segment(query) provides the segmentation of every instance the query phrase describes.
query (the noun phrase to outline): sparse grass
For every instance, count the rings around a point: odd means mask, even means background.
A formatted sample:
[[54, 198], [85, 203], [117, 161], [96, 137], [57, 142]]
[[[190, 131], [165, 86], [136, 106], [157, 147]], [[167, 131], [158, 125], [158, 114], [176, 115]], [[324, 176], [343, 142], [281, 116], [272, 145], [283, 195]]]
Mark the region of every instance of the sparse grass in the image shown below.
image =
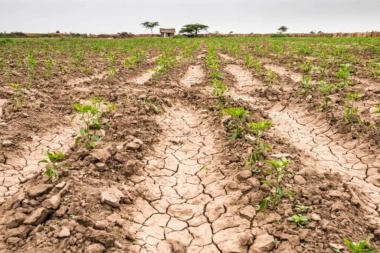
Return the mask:
[[348, 238], [344, 238], [344, 240], [343, 240], [345, 244], [350, 251], [352, 253], [373, 253], [378, 252], [378, 249], [374, 247], [369, 247], [368, 244], [370, 243], [370, 239], [368, 238], [364, 240], [357, 242], [353, 242], [349, 239]]

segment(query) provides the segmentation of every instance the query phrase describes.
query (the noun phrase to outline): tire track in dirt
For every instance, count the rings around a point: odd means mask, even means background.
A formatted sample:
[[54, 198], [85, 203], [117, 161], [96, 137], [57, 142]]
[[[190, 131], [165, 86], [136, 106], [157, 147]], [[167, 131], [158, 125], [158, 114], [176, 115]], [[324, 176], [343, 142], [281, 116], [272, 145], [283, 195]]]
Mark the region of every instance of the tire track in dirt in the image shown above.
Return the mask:
[[[379, 151], [375, 149], [370, 149], [366, 146], [358, 146], [355, 141], [349, 142], [344, 142], [343, 136], [332, 129], [326, 120], [315, 115], [307, 115], [301, 108], [296, 111], [278, 104], [269, 110], [269, 116], [272, 120], [274, 124], [272, 134], [288, 139], [294, 146], [304, 151], [305, 166], [319, 170], [322, 172], [339, 172], [347, 182], [351, 183], [359, 187], [362, 192], [365, 192], [378, 207], [370, 204], [372, 209], [379, 210], [380, 206], [380, 165], [379, 161], [380, 157]], [[237, 81], [241, 80], [240, 75], [248, 74], [244, 72], [231, 72]], [[242, 96], [236, 95], [236, 98], [246, 99]], [[258, 97], [256, 105], [260, 104]]]
[[[136, 200], [134, 205], [128, 207], [127, 212], [131, 214], [132, 228], [131, 234], [135, 234], [133, 244], [130, 248], [131, 252], [196, 252], [200, 253], [227, 252], [248, 252], [252, 239], [252, 220], [256, 213], [255, 208], [240, 200], [242, 194], [235, 183], [224, 174], [222, 162], [223, 149], [211, 126], [206, 120], [207, 112], [197, 111], [180, 104], [176, 104], [156, 119], [162, 129], [162, 140], [157, 144], [153, 155], [145, 158], [144, 176], [132, 176], [131, 180], [136, 183], [135, 187], [137, 192], [142, 194]], [[180, 83], [188, 88], [199, 81], [191, 77], [195, 69], [190, 68], [184, 78]], [[196, 68], [197, 71], [203, 72], [202, 68]]]

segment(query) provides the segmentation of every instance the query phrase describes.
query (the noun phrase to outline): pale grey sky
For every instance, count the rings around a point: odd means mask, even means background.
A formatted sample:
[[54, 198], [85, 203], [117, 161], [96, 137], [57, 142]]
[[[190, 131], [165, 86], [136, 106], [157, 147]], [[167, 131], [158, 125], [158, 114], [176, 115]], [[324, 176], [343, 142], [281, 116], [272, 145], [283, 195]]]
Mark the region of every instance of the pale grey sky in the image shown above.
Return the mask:
[[62, 32], [95, 33], [112, 33], [121, 32], [144, 33], [151, 32], [142, 28], [140, 24], [145, 21], [158, 21], [162, 27], [169, 28], [174, 27], [178, 30], [184, 25], [190, 23], [202, 23], [210, 26], [209, 32], [218, 31], [226, 33], [230, 31], [237, 33], [265, 33], [276, 32], [279, 26], [284, 25], [288, 27], [290, 32], [309, 32], [313, 30], [327, 32], [362, 32], [375, 30], [380, 31], [380, 0], [0, 0], [0, 31], [43, 32], [54, 32], [58, 29]]

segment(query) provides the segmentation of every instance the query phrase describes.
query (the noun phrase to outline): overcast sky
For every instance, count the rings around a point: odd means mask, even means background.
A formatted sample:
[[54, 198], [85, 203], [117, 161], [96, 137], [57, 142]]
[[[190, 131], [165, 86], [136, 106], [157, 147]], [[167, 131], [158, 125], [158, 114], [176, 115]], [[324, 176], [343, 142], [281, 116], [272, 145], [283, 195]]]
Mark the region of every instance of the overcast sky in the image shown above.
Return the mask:
[[148, 33], [140, 24], [145, 21], [158, 21], [162, 27], [179, 29], [184, 25], [190, 23], [201, 23], [210, 26], [209, 32], [217, 31], [225, 33], [232, 31], [236, 33], [265, 33], [276, 32], [280, 25], [288, 26], [290, 32], [310, 32], [311, 30], [327, 32], [362, 32], [375, 30], [380, 31], [380, 0], [0, 0], [0, 31], [43, 32], [54, 32], [58, 30], [62, 32], [95, 33], [115, 33], [119, 32]]

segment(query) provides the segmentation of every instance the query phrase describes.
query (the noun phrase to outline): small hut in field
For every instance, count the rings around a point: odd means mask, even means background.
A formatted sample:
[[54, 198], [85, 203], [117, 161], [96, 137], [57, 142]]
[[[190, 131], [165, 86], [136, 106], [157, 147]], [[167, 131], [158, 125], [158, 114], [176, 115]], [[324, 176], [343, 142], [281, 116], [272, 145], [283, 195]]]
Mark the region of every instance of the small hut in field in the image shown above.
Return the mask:
[[161, 37], [167, 38], [165, 37], [171, 37], [175, 35], [175, 29], [173, 28], [160, 28], [160, 31]]

